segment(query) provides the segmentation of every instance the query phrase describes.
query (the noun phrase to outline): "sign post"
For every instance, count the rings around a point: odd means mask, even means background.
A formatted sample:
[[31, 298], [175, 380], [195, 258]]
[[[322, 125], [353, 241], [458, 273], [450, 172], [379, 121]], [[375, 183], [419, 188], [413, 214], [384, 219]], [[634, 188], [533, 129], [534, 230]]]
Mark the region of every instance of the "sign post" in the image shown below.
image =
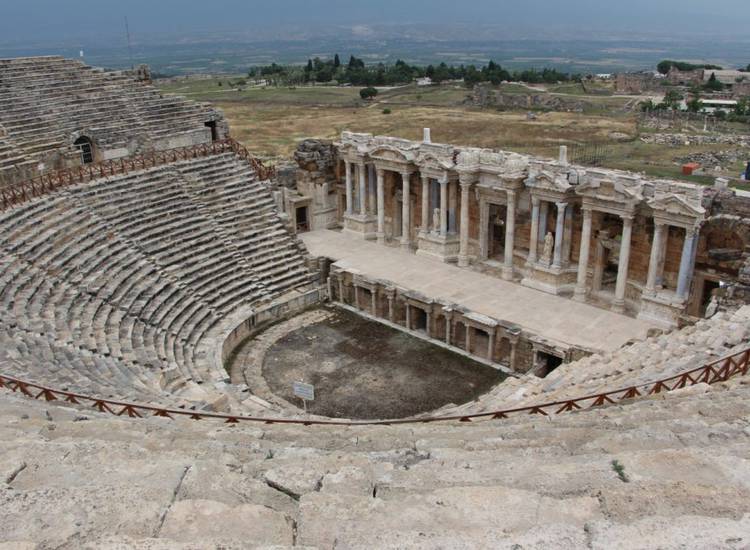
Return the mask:
[[307, 414], [307, 401], [312, 401], [315, 399], [314, 386], [303, 382], [293, 382], [293, 391], [294, 395], [302, 400], [305, 413]]

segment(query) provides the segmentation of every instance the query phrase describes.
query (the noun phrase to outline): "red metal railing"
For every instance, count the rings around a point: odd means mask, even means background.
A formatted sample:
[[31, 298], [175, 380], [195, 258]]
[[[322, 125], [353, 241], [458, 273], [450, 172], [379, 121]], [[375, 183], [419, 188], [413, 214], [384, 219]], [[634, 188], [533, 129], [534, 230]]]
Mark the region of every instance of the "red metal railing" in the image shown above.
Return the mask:
[[547, 416], [600, 407], [683, 388], [701, 383], [714, 384], [741, 375], [747, 375], [750, 356], [750, 347], [740, 352], [678, 375], [654, 382], [572, 399], [497, 411], [459, 416], [428, 417], [416, 419], [364, 421], [308, 420], [254, 417], [176, 409], [104, 399], [46, 387], [35, 383], [0, 374], [0, 388], [5, 388], [32, 398], [90, 406], [101, 412], [134, 418], [153, 416], [170, 418], [185, 417], [193, 420], [218, 419], [230, 424], [245, 422], [272, 424], [352, 426], [366, 426], [431, 423], [452, 421], [467, 422], [484, 419], [504, 419], [518, 415], [536, 415]]
[[90, 164], [46, 174], [24, 182], [0, 189], [0, 211], [68, 186], [110, 176], [126, 174], [133, 171], [156, 167], [179, 161], [233, 152], [251, 165], [261, 180], [272, 178], [275, 174], [275, 168], [264, 166], [261, 161], [252, 155], [243, 145], [231, 138], [215, 142], [155, 152]]

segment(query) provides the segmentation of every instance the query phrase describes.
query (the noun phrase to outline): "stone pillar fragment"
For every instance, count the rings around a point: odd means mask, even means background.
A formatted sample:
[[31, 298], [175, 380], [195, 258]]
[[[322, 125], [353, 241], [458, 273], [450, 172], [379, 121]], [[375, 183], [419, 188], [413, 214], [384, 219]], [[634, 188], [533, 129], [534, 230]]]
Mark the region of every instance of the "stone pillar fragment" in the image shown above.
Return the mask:
[[364, 163], [360, 163], [358, 166], [359, 180], [359, 207], [361, 216], [366, 216], [367, 212], [367, 203], [366, 174], [366, 168]]
[[430, 178], [422, 174], [421, 179], [422, 184], [421, 207], [422, 210], [421, 215], [421, 232], [425, 235], [430, 232], [430, 213], [429, 188]]
[[556, 203], [557, 209], [556, 226], [553, 267], [560, 269], [562, 266], [563, 251], [564, 241], [564, 226], [566, 209], [568, 205], [564, 202]]
[[678, 278], [677, 293], [678, 297], [683, 300], [687, 299], [689, 294], [694, 268], [694, 257], [695, 245], [697, 241], [697, 230], [694, 228], [687, 228], [683, 248]]
[[633, 221], [632, 217], [623, 216], [623, 228], [616, 286], [615, 297], [612, 310], [618, 313], [623, 313], [625, 310], [625, 298], [629, 265]]
[[471, 183], [461, 183], [461, 211], [460, 234], [460, 244], [458, 262], [458, 267], [469, 267], [469, 231], [470, 227], [469, 216], [469, 207]]
[[514, 255], [515, 231], [516, 191], [509, 190], [507, 193], [507, 206], [504, 261], [504, 266], [502, 275], [504, 280], [512, 281], [514, 277]]
[[385, 243], [385, 209], [384, 186], [384, 170], [378, 168], [376, 173], [377, 177], [377, 241], [380, 245]]
[[662, 256], [662, 248], [665, 243], [663, 236], [666, 226], [663, 222], [655, 222], [655, 227], [651, 250], [649, 266], [646, 285], [645, 292], [652, 295], [656, 292], [657, 279], [659, 275], [659, 269]]
[[352, 170], [352, 166], [349, 161], [345, 161], [346, 181], [346, 215], [353, 215], [353, 195]]
[[577, 284], [575, 289], [574, 300], [585, 303], [587, 294], [587, 284], [588, 266], [590, 254], [590, 250], [592, 229], [592, 211], [587, 208], [583, 208], [583, 223], [579, 258], [578, 263], [578, 269]]
[[441, 237], [446, 237], [448, 232], [448, 181], [440, 181], [440, 233]]
[[411, 212], [410, 203], [410, 173], [406, 172], [401, 174], [402, 178], [403, 191], [402, 214], [402, 228], [401, 247], [406, 250], [411, 251], [410, 216]]
[[538, 258], [539, 231], [540, 211], [540, 199], [537, 197], [532, 197], [531, 231], [529, 245], [529, 249], [528, 264], [532, 265], [536, 263]]

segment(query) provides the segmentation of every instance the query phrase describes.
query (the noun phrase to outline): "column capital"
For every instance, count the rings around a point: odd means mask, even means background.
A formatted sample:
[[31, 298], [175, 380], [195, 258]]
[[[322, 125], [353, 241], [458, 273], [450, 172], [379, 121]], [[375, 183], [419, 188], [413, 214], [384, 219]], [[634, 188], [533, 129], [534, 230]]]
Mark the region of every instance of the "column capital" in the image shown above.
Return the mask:
[[459, 184], [463, 192], [469, 193], [474, 184], [473, 182], [459, 182]]
[[696, 226], [689, 226], [687, 227], [686, 228], [686, 237], [691, 238], [693, 238], [697, 236], [700, 230], [700, 228]]
[[506, 195], [509, 202], [514, 202], [517, 196], [517, 194], [516, 190], [512, 189], [507, 189], [506, 191]]
[[459, 171], [459, 181], [462, 185], [465, 184], [471, 184], [476, 183], [478, 179], [478, 175], [474, 172], [465, 172]]
[[363, 160], [359, 160], [358, 159], [357, 164], [360, 168], [364, 169], [365, 165], [366, 167], [366, 162]]
[[386, 169], [380, 168], [376, 166], [376, 173], [377, 177], [381, 178], [384, 177]]
[[634, 219], [634, 215], [633, 215], [624, 214], [620, 216], [623, 222], [624, 226], [628, 227], [632, 227], [632, 226]]
[[428, 184], [430, 179], [431, 179], [430, 176], [423, 174], [420, 173], [420, 178], [423, 184]]
[[531, 195], [533, 196], [531, 198], [532, 206], [535, 207], [539, 207], [541, 202], [541, 201], [540, 197]]
[[558, 209], [559, 210], [563, 210], [567, 208], [568, 204], [568, 202], [562, 201], [555, 203]]
[[591, 219], [593, 215], [593, 211], [592, 207], [586, 206], [582, 207], [582, 208], [584, 219]]
[[670, 225], [664, 220], [654, 218], [654, 225], [655, 227], [659, 227], [663, 229], [664, 227]]

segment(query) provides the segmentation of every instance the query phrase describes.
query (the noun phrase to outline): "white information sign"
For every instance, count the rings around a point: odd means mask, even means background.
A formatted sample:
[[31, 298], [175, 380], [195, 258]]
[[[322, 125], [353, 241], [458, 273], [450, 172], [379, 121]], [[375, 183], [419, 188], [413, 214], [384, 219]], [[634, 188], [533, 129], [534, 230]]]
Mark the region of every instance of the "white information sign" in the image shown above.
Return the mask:
[[314, 385], [308, 384], [301, 382], [293, 382], [293, 391], [295, 396], [302, 399], [306, 401], [312, 401], [315, 399], [314, 392]]

